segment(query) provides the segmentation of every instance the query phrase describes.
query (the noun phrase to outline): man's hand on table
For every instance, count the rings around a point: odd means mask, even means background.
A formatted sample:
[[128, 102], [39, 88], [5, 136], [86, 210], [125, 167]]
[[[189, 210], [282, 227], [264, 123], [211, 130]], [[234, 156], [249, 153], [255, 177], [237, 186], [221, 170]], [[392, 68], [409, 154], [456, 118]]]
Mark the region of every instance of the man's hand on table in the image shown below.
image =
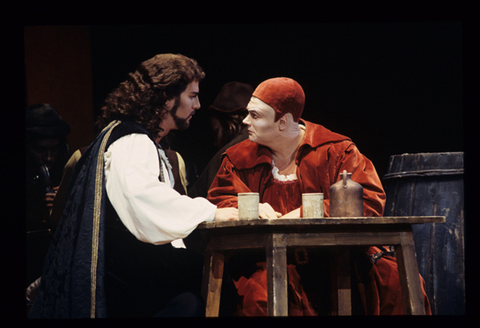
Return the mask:
[[300, 218], [301, 213], [300, 208], [298, 208], [280, 217], [281, 219]]
[[275, 211], [270, 204], [266, 203], [260, 203], [259, 206], [259, 217], [262, 219], [276, 219], [280, 217], [281, 217], [281, 213]]
[[216, 213], [214, 219], [214, 221], [223, 221], [234, 220], [238, 220], [238, 208], [229, 207], [227, 208], [217, 208]]

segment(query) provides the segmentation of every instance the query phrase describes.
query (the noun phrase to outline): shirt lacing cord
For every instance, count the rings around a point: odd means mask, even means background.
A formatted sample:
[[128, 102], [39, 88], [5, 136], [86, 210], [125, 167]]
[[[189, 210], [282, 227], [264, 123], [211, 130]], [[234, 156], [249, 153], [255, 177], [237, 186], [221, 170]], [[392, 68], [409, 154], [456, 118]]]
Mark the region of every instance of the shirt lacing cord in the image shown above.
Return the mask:
[[[162, 165], [162, 170], [161, 174], [162, 182], [164, 182], [171, 185], [173, 189], [174, 183], [174, 179], [173, 174], [172, 167], [165, 153], [165, 152], [162, 148], [158, 148], [158, 151]], [[163, 171], [164, 170], [169, 173], [166, 177]]]

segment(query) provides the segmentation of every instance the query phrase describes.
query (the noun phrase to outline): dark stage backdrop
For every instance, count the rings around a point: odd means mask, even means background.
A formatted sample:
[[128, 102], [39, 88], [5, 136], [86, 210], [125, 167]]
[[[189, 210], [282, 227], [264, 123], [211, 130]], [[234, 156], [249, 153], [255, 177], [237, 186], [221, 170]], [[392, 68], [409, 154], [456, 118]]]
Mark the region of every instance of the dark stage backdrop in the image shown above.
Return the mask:
[[206, 72], [206, 78], [200, 86], [200, 100], [203, 108], [193, 117], [189, 130], [176, 133], [172, 147], [181, 153], [190, 168], [195, 165], [199, 174], [214, 152], [207, 110], [223, 84], [230, 81], [249, 83], [254, 87], [267, 78], [285, 76], [295, 79], [303, 86], [306, 94], [306, 104], [303, 118], [321, 124], [334, 131], [351, 137], [362, 153], [374, 162], [381, 178], [386, 172], [390, 155], [406, 153], [463, 151], [462, 68], [462, 24], [454, 22], [407, 22], [403, 23], [332, 23], [310, 24], [239, 24], [161, 25], [137, 26], [133, 25], [111, 26], [90, 26], [94, 113], [96, 116], [103, 100], [140, 62], [160, 53], [180, 53], [196, 59]]

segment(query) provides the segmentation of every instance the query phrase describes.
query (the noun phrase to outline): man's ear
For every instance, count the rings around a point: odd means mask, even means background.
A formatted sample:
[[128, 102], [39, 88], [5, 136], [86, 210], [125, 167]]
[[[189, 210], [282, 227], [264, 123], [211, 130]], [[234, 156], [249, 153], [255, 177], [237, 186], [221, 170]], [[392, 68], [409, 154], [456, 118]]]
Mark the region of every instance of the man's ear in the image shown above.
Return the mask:
[[288, 113], [279, 118], [278, 122], [279, 130], [281, 131], [285, 130], [288, 125], [289, 121]]
[[169, 100], [168, 97], [165, 91], [164, 90], [163, 95], [164, 97], [168, 99], [165, 102], [163, 107], [169, 111], [172, 109], [175, 104], [175, 97], [171, 97]]
[[166, 108], [168, 111], [172, 109], [174, 105], [175, 101], [175, 100], [173, 97], [172, 99], [168, 99], [165, 103], [164, 108]]

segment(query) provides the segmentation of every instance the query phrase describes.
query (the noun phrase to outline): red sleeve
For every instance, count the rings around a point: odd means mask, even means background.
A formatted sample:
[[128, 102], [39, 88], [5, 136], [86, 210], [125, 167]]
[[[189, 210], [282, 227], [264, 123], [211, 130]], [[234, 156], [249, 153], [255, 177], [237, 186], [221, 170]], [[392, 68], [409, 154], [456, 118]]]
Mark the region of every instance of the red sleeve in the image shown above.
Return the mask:
[[238, 193], [245, 192], [251, 192], [251, 191], [240, 178], [238, 172], [227, 156], [225, 156], [218, 172], [212, 183], [208, 193], [207, 199], [220, 208], [229, 207], [237, 207], [238, 202], [237, 197]]

